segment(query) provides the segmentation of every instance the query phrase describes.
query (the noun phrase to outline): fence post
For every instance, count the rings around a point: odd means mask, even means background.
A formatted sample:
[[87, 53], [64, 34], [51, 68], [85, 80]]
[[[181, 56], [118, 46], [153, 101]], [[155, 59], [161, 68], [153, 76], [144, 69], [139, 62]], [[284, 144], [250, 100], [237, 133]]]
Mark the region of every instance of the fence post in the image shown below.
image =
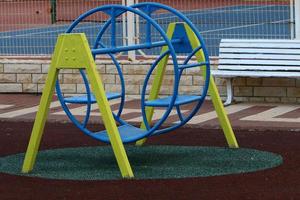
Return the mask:
[[290, 0], [290, 7], [289, 5], [290, 9], [290, 24], [289, 22], [290, 28], [290, 36], [291, 38], [289, 39], [295, 39], [295, 25], [294, 10], [294, 0]]
[[[127, 24], [126, 20], [126, 16], [124, 13], [122, 16], [122, 38], [123, 36], [122, 40], [123, 38], [122, 42], [123, 46], [126, 46], [127, 44], [127, 29], [126, 24]], [[125, 6], [126, 6], [126, 0], [122, 0], [122, 5]]]
[[[133, 13], [129, 12], [127, 12], [127, 33], [128, 45], [134, 45], [135, 43], [135, 21], [134, 17], [135, 17]], [[135, 56], [135, 50], [131, 50], [133, 51], [128, 51], [128, 59], [134, 61], [136, 57]], [[127, 6], [130, 6], [134, 4], [134, 0], [127, 0]]]
[[56, 23], [56, 17], [57, 13], [55, 12], [57, 12], [56, 7], [56, 0], [52, 0], [50, 1], [51, 7], [51, 23], [54, 24]]
[[294, 11], [295, 9], [294, 13], [295, 11], [295, 39], [300, 39], [300, 0], [295, 0], [295, 7]]

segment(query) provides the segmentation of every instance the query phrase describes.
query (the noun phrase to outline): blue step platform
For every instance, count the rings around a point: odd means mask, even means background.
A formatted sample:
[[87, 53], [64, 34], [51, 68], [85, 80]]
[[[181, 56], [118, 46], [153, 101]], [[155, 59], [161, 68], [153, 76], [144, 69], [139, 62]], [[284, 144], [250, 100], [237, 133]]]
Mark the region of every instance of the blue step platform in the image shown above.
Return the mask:
[[[80, 95], [82, 96], [77, 96], [69, 97], [64, 99], [66, 103], [82, 104], [86, 104], [88, 101], [87, 95]], [[121, 96], [121, 94], [117, 93], [106, 93], [107, 99], [110, 100], [118, 98], [122, 97]], [[96, 99], [94, 95], [92, 93], [91, 95], [91, 103], [96, 103]]]
[[[150, 100], [145, 102], [145, 106], [156, 107], [168, 107], [170, 104], [172, 97], [173, 96], [168, 96], [168, 97], [156, 99], [154, 100]], [[191, 103], [192, 102], [197, 101], [202, 98], [200, 97], [202, 96], [190, 95], [178, 95], [176, 98], [174, 105], [175, 106]]]
[[[147, 133], [147, 130], [144, 130], [133, 126], [128, 124], [120, 126], [118, 128], [122, 142], [125, 143], [127, 143], [134, 142], [140, 139], [145, 137]], [[95, 133], [89, 133], [88, 135], [94, 138], [103, 142], [110, 143], [110, 141], [106, 130], [103, 131]]]

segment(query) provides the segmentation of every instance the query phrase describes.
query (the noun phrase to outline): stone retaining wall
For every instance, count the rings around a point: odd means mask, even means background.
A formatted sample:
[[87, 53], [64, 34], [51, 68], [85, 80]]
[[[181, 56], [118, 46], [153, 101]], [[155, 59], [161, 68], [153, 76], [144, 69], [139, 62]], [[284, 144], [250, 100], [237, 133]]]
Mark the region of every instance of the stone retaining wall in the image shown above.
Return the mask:
[[[236, 101], [251, 102], [274, 102], [293, 103], [300, 102], [300, 79], [276, 78], [237, 78], [233, 80], [234, 86], [234, 95]], [[49, 60], [24, 60], [0, 59], [0, 93], [41, 93], [44, 85], [49, 65]], [[151, 61], [136, 62], [132, 63], [128, 61], [124, 61], [121, 63], [126, 85], [126, 94], [130, 96], [139, 96], [144, 81], [145, 75], [150, 67]], [[84, 85], [77, 70], [64, 70], [58, 75], [61, 83], [63, 92], [68, 94], [85, 93]], [[109, 61], [97, 61], [97, 67], [100, 73], [107, 91], [119, 91], [120, 88], [118, 75], [114, 65]], [[194, 68], [186, 71], [183, 75], [181, 82], [180, 91], [183, 93], [197, 93], [201, 87], [203, 81], [200, 75], [200, 70]], [[172, 91], [173, 78], [171, 65], [169, 65], [166, 74], [162, 89], [161, 94], [166, 95]], [[226, 93], [225, 83], [223, 79], [215, 79], [223, 100]], [[212, 66], [215, 67], [217, 63], [216, 59], [212, 59]]]

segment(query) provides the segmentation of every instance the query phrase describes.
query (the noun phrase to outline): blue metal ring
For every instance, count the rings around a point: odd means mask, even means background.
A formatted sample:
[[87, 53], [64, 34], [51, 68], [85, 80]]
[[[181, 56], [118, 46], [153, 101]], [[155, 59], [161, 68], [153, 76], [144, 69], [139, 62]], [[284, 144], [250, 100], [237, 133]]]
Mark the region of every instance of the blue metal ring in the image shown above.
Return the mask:
[[[82, 15], [76, 20], [74, 22], [67, 31], [71, 30], [83, 19], [96, 12], [102, 11], [106, 11], [110, 9], [115, 8], [123, 10], [126, 12], [131, 12], [138, 15], [142, 17], [151, 23], [154, 28], [156, 28], [158, 32], [159, 31], [169, 48], [170, 54], [171, 54], [174, 66], [174, 73], [175, 79], [174, 84], [173, 95], [169, 106], [167, 110], [161, 119], [149, 130], [148, 130], [146, 135], [148, 135], [155, 131], [167, 118], [169, 115], [172, 109], [176, 99], [178, 87], [179, 78], [178, 69], [178, 64], [176, 58], [176, 54], [171, 42], [170, 41], [166, 35], [163, 29], [151, 18], [142, 12], [134, 9], [130, 7], [128, 7], [117, 5], [108, 5], [100, 7], [91, 10]], [[77, 122], [68, 109], [66, 105], [62, 100], [64, 100], [60, 98], [63, 96], [58, 97], [62, 103], [63, 102], [62, 106], [65, 111], [70, 118], [75, 124], [75, 125], [83, 131], [90, 132], [90, 131], [80, 126], [81, 125]], [[57, 88], [58, 93], [62, 94], [61, 93], [60, 88]]]

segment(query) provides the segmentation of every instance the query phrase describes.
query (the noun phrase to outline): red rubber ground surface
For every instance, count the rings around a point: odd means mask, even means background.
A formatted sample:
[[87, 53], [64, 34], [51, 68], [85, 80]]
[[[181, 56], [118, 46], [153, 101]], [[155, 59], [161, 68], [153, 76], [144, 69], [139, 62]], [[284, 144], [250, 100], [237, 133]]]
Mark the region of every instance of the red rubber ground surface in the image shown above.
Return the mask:
[[[235, 175], [218, 176], [214, 177], [160, 180], [129, 180], [107, 181], [74, 181], [52, 180], [16, 176], [4, 174], [0, 174], [0, 199], [299, 199], [300, 193], [300, 134], [296, 132], [282, 131], [252, 132], [240, 130], [236, 132], [237, 138], [241, 147], [253, 148], [277, 153], [282, 155], [284, 160], [284, 164], [276, 168], [258, 172]], [[220, 130], [190, 129], [182, 128], [177, 131], [161, 136], [151, 138], [147, 144], [197, 145], [210, 146], [226, 146], [226, 143]], [[100, 143], [80, 133], [73, 125], [67, 124], [48, 124], [46, 128], [42, 143], [41, 149], [83, 146], [99, 145]], [[1, 156], [17, 153], [25, 151], [33, 123], [7, 122], [1, 122], [0, 129], [0, 152]]]

